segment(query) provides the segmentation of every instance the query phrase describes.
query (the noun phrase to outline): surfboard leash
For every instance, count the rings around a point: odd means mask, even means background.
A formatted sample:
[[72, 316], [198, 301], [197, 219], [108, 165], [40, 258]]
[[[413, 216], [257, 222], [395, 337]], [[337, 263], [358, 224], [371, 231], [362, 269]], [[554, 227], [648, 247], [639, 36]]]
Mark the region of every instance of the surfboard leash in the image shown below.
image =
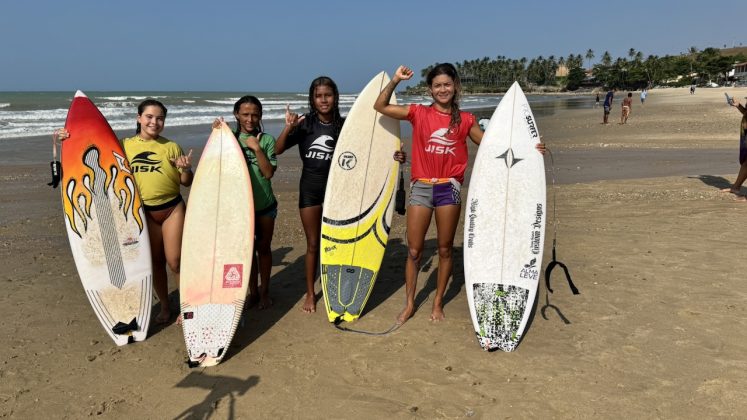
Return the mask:
[[404, 184], [404, 172], [400, 164], [400, 172], [399, 183], [395, 198], [395, 211], [400, 215], [405, 215], [406, 211], [406, 194]]
[[341, 331], [354, 333], [366, 335], [371, 336], [384, 336], [389, 334], [393, 332], [399, 328], [402, 324], [395, 322], [391, 327], [386, 330], [382, 332], [375, 332], [360, 330], [353, 329], [340, 325], [343, 321], [340, 315], [333, 323], [335, 328]]
[[62, 170], [61, 163], [58, 159], [57, 154], [57, 146], [59, 139], [59, 129], [53, 132], [52, 137], [52, 143], [53, 159], [50, 163], [50, 166], [52, 178], [51, 182], [47, 184], [53, 188], [57, 188], [61, 179], [62, 174]]
[[[405, 323], [400, 323], [397, 319], [395, 322], [390, 328], [382, 332], [374, 332], [362, 330], [351, 329], [341, 325], [342, 321], [342, 316], [338, 316], [333, 323], [334, 327], [341, 331], [354, 333], [372, 336], [384, 336], [389, 334], [395, 331], [401, 327]], [[413, 314], [419, 311], [420, 309], [429, 299], [427, 296], [416, 308]], [[432, 263], [434, 257], [432, 254], [428, 261], [421, 266], [426, 266]], [[418, 270], [418, 277], [420, 273], [420, 270]]]
[[547, 149], [550, 157], [551, 165], [552, 191], [553, 190], [552, 198], [553, 204], [553, 230], [552, 261], [547, 266], [545, 272], [546, 290], [553, 294], [553, 290], [550, 285], [551, 274], [553, 269], [557, 266], [560, 266], [563, 270], [570, 288], [574, 295], [581, 294], [573, 282], [569, 270], [565, 264], [557, 260], [556, 256], [557, 234], [558, 222], [556, 200], [557, 191], [555, 175], [554, 159], [551, 151]]

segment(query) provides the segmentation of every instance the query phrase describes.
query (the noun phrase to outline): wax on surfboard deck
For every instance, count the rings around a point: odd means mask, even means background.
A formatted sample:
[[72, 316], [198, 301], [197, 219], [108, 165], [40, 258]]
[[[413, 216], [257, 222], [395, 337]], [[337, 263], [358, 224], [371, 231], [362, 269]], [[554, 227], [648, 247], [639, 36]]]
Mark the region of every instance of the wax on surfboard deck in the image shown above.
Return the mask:
[[87, 296], [97, 317], [107, 333], [118, 346], [134, 341], [141, 341], [146, 338], [151, 315], [152, 297], [152, 266], [148, 231], [142, 202], [129, 164], [119, 141], [101, 112], [83, 92], [77, 91], [73, 99], [64, 125], [70, 136], [61, 145], [61, 193], [67, 233], [78, 273]]
[[191, 365], [210, 366], [218, 364], [224, 357], [235, 332], [243, 310], [251, 269], [254, 241], [254, 206], [251, 184], [245, 158], [238, 142], [227, 125], [223, 122], [220, 128], [213, 129], [199, 161], [190, 190], [182, 241], [180, 288], [182, 327]]
[[479, 344], [486, 350], [513, 351], [521, 340], [532, 312], [538, 287], [543, 249], [546, 206], [546, 185], [543, 156], [534, 148], [541, 139], [530, 107], [518, 83], [514, 83], [500, 102], [490, 120], [475, 159], [467, 197], [464, 233], [464, 261], [466, 289], [471, 316]]
[[[371, 292], [384, 255], [390, 229], [399, 169], [399, 163], [393, 159], [394, 152], [400, 148], [400, 130], [398, 121], [380, 114], [373, 109], [373, 105], [380, 92], [389, 83], [389, 77], [382, 71], [368, 83], [354, 103], [342, 128], [334, 153], [323, 205], [322, 232], [320, 255], [321, 277], [326, 310], [331, 323], [339, 320], [352, 321], [359, 317]], [[391, 103], [397, 103], [393, 96]]]

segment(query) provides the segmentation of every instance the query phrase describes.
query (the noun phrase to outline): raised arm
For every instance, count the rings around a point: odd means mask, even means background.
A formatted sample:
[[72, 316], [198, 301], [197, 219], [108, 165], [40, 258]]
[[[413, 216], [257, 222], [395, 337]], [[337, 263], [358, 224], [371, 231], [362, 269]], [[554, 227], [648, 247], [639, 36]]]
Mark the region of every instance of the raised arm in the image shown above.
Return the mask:
[[276, 139], [275, 147], [275, 151], [276, 155], [282, 154], [286, 149], [286, 144], [288, 137], [305, 118], [305, 116], [300, 116], [295, 113], [290, 111], [289, 105], [286, 105], [285, 121], [286, 123], [283, 129]]
[[732, 106], [736, 107], [743, 115], [747, 115], [747, 108], [744, 107], [739, 101], [734, 98], [732, 102], [731, 101]]
[[409, 112], [409, 105], [401, 105], [389, 104], [396, 87], [400, 81], [412, 78], [413, 74], [412, 70], [405, 66], [400, 66], [395, 72], [393, 77], [380, 93], [374, 105], [374, 109], [378, 112], [389, 117], [401, 120], [406, 119]]

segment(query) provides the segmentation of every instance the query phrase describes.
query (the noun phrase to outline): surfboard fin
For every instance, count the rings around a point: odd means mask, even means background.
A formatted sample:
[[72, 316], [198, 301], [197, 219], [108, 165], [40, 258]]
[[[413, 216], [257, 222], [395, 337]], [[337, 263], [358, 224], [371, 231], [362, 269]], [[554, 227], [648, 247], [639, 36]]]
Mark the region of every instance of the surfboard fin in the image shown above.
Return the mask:
[[133, 318], [130, 323], [126, 324], [120, 321], [112, 327], [112, 332], [119, 335], [123, 335], [128, 333], [132, 331], [138, 330], [139, 327], [136, 318]]

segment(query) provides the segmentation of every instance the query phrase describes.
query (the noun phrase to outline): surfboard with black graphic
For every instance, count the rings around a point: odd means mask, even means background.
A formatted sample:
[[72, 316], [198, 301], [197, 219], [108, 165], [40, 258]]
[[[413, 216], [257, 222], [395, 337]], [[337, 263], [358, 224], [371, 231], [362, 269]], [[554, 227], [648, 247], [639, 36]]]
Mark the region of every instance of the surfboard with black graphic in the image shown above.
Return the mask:
[[62, 172], [61, 187], [64, 216], [71, 249], [82, 285], [96, 315], [107, 334], [119, 345], [145, 340], [150, 320], [152, 300], [152, 268], [148, 231], [141, 199], [129, 164], [117, 138], [105, 118], [89, 98], [79, 90], [75, 95], [69, 108], [65, 127], [71, 136], [62, 143], [61, 160]]
[[[394, 204], [394, 197], [398, 179], [399, 163], [393, 160], [393, 153], [400, 148], [400, 134], [399, 121], [379, 114], [373, 109], [373, 105], [380, 92], [389, 83], [389, 77], [382, 71], [370, 81], [357, 98], [347, 117], [336, 146], [328, 179], [323, 207], [322, 234], [320, 256], [321, 276], [324, 298], [329, 321], [353, 321], [360, 316], [374, 285], [384, 254], [389, 234]], [[397, 103], [393, 96], [392, 103]]]
[[528, 102], [518, 83], [514, 83], [500, 102], [488, 124], [475, 159], [465, 207], [464, 242], [464, 262], [466, 289], [471, 316], [479, 344], [486, 350], [513, 351], [521, 341], [532, 312], [538, 287], [542, 262], [546, 208], [546, 186], [543, 157], [535, 148], [540, 139], [538, 129]]

